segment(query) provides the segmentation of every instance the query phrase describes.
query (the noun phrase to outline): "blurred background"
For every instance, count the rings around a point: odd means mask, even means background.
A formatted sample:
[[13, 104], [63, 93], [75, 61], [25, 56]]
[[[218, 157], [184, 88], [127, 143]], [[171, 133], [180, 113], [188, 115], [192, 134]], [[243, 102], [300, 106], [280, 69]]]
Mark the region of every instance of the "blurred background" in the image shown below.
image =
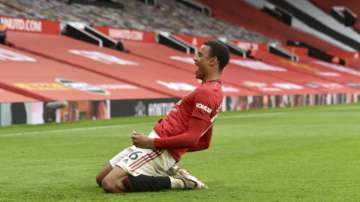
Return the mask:
[[108, 119], [121, 116], [142, 116], [165, 115], [181, 97], [194, 90], [199, 83], [195, 78], [194, 73], [196, 68], [193, 63], [193, 55], [203, 42], [210, 40], [217, 40], [227, 46], [231, 52], [231, 60], [223, 74], [225, 100], [223, 104], [223, 111], [234, 111], [265, 108], [342, 104], [358, 102], [360, 86], [360, 62], [359, 58], [360, 42], [360, 27], [356, 16], [360, 11], [360, 4], [355, 0], [342, 1], [338, 0], [221, 0], [40, 0], [0, 0], [0, 125], [23, 124], [39, 124], [50, 122], [74, 121], [84, 119]]

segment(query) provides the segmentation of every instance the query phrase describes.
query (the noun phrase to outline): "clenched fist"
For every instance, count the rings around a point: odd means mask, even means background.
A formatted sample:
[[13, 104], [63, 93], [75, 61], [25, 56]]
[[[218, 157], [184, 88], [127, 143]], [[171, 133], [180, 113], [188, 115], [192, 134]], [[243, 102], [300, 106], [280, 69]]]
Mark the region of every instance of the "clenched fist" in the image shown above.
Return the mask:
[[139, 133], [135, 131], [134, 130], [131, 138], [134, 146], [135, 145], [137, 147], [147, 149], [154, 149], [154, 139], [150, 138], [147, 136], [143, 134]]

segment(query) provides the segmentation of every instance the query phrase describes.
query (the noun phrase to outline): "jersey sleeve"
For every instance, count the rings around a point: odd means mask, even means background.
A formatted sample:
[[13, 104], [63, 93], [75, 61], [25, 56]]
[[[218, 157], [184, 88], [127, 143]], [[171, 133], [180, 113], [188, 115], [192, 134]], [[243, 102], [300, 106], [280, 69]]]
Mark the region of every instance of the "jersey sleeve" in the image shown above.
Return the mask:
[[197, 145], [188, 149], [189, 152], [192, 152], [204, 150], [208, 148], [209, 148], [211, 142], [212, 136], [213, 126], [211, 126], [207, 132], [200, 138]]
[[189, 130], [184, 133], [174, 136], [167, 137], [157, 138], [154, 139], [154, 145], [156, 149], [169, 149], [184, 148], [188, 148], [195, 147], [198, 143], [199, 140], [209, 127], [207, 122], [203, 120], [195, 118], [191, 118], [189, 122]]
[[205, 89], [201, 89], [197, 91], [194, 97], [194, 102], [195, 104], [192, 113], [192, 117], [195, 117], [206, 121], [210, 121], [211, 119], [211, 115], [214, 110], [216, 110], [215, 102], [214, 99], [214, 95], [209, 91]]

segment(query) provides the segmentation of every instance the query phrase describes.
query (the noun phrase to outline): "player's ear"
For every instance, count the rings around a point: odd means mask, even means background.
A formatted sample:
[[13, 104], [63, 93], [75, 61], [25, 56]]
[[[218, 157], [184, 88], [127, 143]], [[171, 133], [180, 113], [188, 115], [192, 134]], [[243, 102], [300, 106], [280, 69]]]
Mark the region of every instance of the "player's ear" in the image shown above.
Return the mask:
[[218, 66], [218, 61], [217, 57], [211, 57], [209, 62], [211, 65], [212, 66]]

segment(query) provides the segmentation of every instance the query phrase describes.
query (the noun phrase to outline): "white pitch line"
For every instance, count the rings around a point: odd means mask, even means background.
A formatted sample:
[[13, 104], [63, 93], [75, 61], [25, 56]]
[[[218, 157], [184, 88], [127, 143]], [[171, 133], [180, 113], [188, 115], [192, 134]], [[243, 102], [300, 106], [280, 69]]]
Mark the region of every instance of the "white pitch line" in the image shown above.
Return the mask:
[[[21, 136], [24, 135], [42, 134], [46, 133], [47, 134], [54, 133], [73, 132], [91, 130], [102, 129], [117, 128], [121, 128], [130, 126], [135, 125], [139, 125], [139, 123], [134, 123], [132, 124], [128, 124], [114, 125], [104, 126], [86, 127], [75, 128], [65, 129], [48, 130], [38, 131], [25, 132], [13, 133], [3, 134], [2, 136], [0, 133], [0, 138], [3, 137]], [[141, 124], [143, 124], [142, 122]]]
[[[135, 123], [129, 124], [113, 125], [105, 126], [85, 127], [75, 128], [65, 129], [45, 130], [41, 131], [21, 132], [16, 133], [0, 134], [0, 138], [3, 137], [23, 136], [24, 135], [45, 134], [50, 134], [68, 132], [74, 132], [92, 130], [100, 129], [121, 128], [125, 127], [134, 126], [141, 124], [145, 124], [152, 123], [154, 122], [149, 122], [145, 123]], [[230, 116], [219, 117], [218, 119], [233, 119], [255, 117], [260, 117], [271, 116], [283, 114], [286, 112], [275, 112], [273, 113], [266, 113], [250, 114], [246, 114]]]

